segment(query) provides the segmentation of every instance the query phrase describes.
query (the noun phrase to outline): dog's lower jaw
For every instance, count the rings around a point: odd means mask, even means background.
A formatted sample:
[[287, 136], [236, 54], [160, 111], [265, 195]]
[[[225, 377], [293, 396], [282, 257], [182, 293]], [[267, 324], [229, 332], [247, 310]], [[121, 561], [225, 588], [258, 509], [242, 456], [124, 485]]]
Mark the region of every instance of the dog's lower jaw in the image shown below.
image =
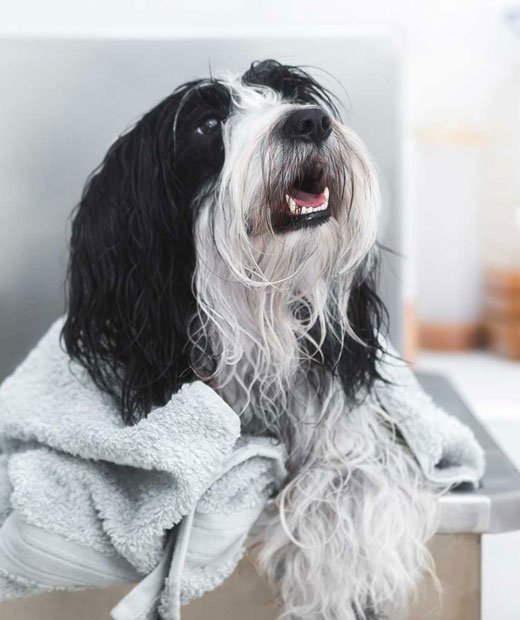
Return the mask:
[[[426, 543], [436, 529], [436, 510], [433, 495], [421, 489], [420, 473], [414, 459], [397, 439], [393, 430], [367, 402], [365, 406], [343, 415], [331, 426], [323, 421], [312, 442], [301, 442], [307, 446], [313, 444], [312, 452], [301, 456], [301, 466], [264, 516], [252, 552], [259, 568], [268, 578], [276, 594], [283, 617], [293, 620], [382, 620], [390, 607], [404, 607], [423, 573], [433, 571]], [[328, 406], [339, 406], [334, 400]]]

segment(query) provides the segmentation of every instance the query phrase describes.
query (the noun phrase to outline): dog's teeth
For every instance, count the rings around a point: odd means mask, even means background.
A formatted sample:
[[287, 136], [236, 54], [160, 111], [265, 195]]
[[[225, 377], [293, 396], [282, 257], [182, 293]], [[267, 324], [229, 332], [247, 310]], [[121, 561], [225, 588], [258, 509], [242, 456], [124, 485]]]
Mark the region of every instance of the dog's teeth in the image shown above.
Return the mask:
[[329, 192], [328, 188], [325, 187], [324, 194], [327, 199], [323, 204], [318, 206], [312, 207], [307, 207], [298, 205], [292, 197], [288, 194], [285, 195], [285, 199], [292, 215], [299, 216], [319, 211], [325, 211], [328, 207], [328, 198]]
[[298, 210], [298, 206], [294, 200], [288, 195], [286, 195], [286, 199], [290, 210], [292, 214], [297, 214]]

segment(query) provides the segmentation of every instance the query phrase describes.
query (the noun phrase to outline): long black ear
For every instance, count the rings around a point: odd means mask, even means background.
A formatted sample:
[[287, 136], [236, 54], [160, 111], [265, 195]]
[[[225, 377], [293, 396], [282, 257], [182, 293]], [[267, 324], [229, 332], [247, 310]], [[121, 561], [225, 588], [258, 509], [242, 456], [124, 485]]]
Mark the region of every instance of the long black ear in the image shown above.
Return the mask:
[[94, 382], [116, 400], [126, 421], [134, 422], [148, 413], [152, 406], [165, 403], [182, 384], [192, 379], [187, 351], [187, 326], [196, 306], [191, 288], [195, 259], [193, 236], [193, 217], [191, 205], [186, 203], [175, 165], [173, 128], [180, 101], [190, 85], [186, 85], [158, 105], [113, 144], [101, 165], [88, 180], [73, 219], [67, 285], [67, 317], [61, 334], [68, 354], [87, 368]]
[[388, 312], [377, 291], [377, 283], [379, 272], [379, 262], [378, 255], [372, 255], [367, 263], [359, 268], [353, 282], [348, 305], [348, 322], [356, 338], [346, 332], [341, 343], [334, 335], [328, 335], [322, 348], [325, 367], [340, 380], [348, 402], [353, 404], [363, 399], [370, 390], [376, 379], [384, 380], [378, 369], [378, 360], [382, 357], [383, 349], [381, 336], [386, 336], [388, 329]]

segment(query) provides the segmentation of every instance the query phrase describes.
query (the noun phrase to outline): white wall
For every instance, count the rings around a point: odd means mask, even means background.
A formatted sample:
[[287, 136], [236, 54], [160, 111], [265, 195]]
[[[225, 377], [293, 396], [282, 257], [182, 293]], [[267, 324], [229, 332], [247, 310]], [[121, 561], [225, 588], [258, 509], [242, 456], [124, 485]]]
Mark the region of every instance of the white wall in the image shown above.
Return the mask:
[[[271, 32], [289, 29], [294, 32], [311, 27], [331, 27], [389, 25], [401, 30], [409, 52], [408, 64], [409, 84], [408, 98], [411, 127], [486, 129], [489, 104], [498, 85], [511, 66], [513, 42], [502, 23], [503, 12], [512, 4], [506, 0], [391, 0], [265, 0], [258, 2], [235, 0], [198, 0], [179, 2], [168, 0], [45, 0], [4, 0], [0, 6], [0, 34], [80, 37], [84, 36], [167, 37], [172, 34], [202, 32], [267, 30]], [[431, 200], [431, 183], [443, 184], [443, 179], [432, 179], [428, 165], [431, 157], [422, 158], [416, 153], [410, 161], [410, 186], [408, 190], [411, 208], [407, 226], [408, 254], [416, 259], [410, 262], [409, 284], [410, 294], [417, 289], [419, 296], [419, 307], [429, 320], [454, 316], [461, 320], [472, 318], [479, 308], [480, 256], [475, 236], [465, 244], [457, 244], [459, 231], [451, 229], [451, 238], [443, 236], [447, 231], [435, 227], [435, 222], [446, 221], [451, 211], [451, 204], [441, 204], [443, 193], [438, 191], [439, 201]], [[458, 202], [457, 222], [460, 227], [466, 218], [467, 230], [479, 231], [477, 196], [466, 195], [463, 187], [448, 188], [454, 205], [456, 193], [463, 194], [468, 206]], [[457, 264], [461, 267], [444, 288], [449, 264]], [[442, 265], [436, 264], [432, 255], [437, 247], [442, 253]], [[463, 279], [469, 294], [455, 297]], [[450, 299], [455, 308], [444, 307], [443, 299]], [[474, 163], [472, 175], [478, 177], [478, 163]], [[471, 179], [461, 179], [462, 183], [471, 183]], [[456, 170], [452, 182], [457, 183]]]
[[443, 117], [451, 119], [455, 116], [469, 122], [480, 122], [483, 118], [483, 108], [491, 86], [497, 82], [497, 71], [501, 71], [505, 44], [500, 17], [511, 3], [504, 0], [372, 0], [360, 2], [337, 0], [264, 0], [260, 2], [245, 2], [241, 0], [205, 0], [177, 2], [170, 0], [49, 0], [4, 0], [0, 6], [0, 34], [31, 34], [77, 36], [87, 35], [110, 36], [163, 36], [183, 30], [247, 29], [267, 27], [277, 29], [328, 26], [394, 25], [402, 30], [409, 43], [410, 57], [410, 106], [414, 122], [422, 122]]

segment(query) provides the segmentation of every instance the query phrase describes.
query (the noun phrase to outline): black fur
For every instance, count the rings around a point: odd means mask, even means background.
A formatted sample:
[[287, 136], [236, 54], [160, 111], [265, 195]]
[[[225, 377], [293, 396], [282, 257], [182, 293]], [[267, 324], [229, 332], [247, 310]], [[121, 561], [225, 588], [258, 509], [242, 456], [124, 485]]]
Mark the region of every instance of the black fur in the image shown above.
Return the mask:
[[359, 269], [352, 286], [347, 313], [350, 323], [359, 339], [346, 334], [342, 343], [328, 334], [322, 347], [322, 352], [325, 368], [338, 377], [349, 402], [356, 403], [367, 395], [376, 379], [384, 380], [378, 371], [377, 362], [381, 355], [381, 342], [378, 336], [387, 332], [388, 326], [388, 316], [387, 309], [377, 293], [378, 259], [372, 262], [368, 270], [363, 266]]
[[322, 86], [308, 73], [301, 68], [296, 66], [284, 65], [274, 60], [266, 60], [259, 62], [254, 62], [248, 71], [244, 73], [242, 79], [245, 84], [266, 86], [281, 94], [283, 98], [295, 103], [320, 105], [324, 104], [339, 118], [339, 113], [332, 94]]
[[[196, 193], [217, 175], [223, 162], [223, 145], [220, 136], [197, 136], [193, 130], [208, 111], [228, 114], [229, 95], [218, 83], [192, 82], [181, 87], [144, 116], [132, 129], [120, 137], [110, 148], [102, 164], [89, 179], [73, 220], [68, 275], [68, 314], [62, 333], [67, 352], [87, 368], [96, 384], [115, 398], [126, 421], [132, 422], [147, 414], [154, 405], [165, 403], [182, 384], [193, 379], [187, 348], [187, 326], [196, 306], [191, 286], [195, 260], [193, 236], [194, 200]], [[199, 112], [194, 119], [192, 112], [194, 108]], [[177, 121], [177, 129], [174, 140], [174, 125]]]
[[[197, 196], [216, 181], [224, 160], [224, 148], [220, 131], [205, 135], [196, 130], [210, 115], [224, 121], [230, 110], [231, 100], [226, 88], [215, 79], [190, 82], [180, 87], [143, 117], [139, 122], [112, 145], [101, 165], [88, 180], [73, 220], [67, 286], [67, 317], [61, 334], [68, 353], [85, 367], [96, 384], [115, 399], [126, 422], [132, 423], [147, 415], [152, 407], [165, 404], [181, 385], [193, 380], [187, 331], [196, 304], [192, 283], [195, 261], [193, 226], [197, 213]], [[377, 337], [385, 314], [370, 274], [365, 274], [354, 284], [349, 311], [351, 324], [366, 346], [348, 337], [339, 350], [330, 338], [324, 349], [326, 367], [340, 376], [346, 393], [351, 397], [364, 387], [369, 388], [377, 375], [376, 364], [379, 348]], [[244, 82], [272, 87], [290, 101], [325, 105], [335, 111], [332, 96], [301, 68], [282, 65], [273, 60], [253, 64], [243, 77]]]

